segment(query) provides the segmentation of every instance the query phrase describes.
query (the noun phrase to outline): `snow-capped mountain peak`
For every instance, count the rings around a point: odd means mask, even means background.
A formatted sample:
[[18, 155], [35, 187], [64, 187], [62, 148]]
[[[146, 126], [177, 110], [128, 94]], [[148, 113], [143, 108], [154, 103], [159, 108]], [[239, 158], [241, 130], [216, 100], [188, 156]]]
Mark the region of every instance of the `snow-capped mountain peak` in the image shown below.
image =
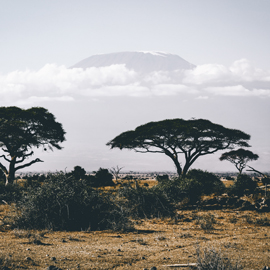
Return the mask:
[[177, 55], [163, 52], [153, 51], [143, 51], [139, 52], [121, 52], [105, 54], [100, 54], [91, 56], [79, 62], [70, 68], [83, 68], [98, 67], [102, 67], [120, 64], [124, 64], [128, 69], [132, 69], [139, 73], [149, 73], [155, 71], [167, 71], [180, 70], [193, 69], [195, 66]]

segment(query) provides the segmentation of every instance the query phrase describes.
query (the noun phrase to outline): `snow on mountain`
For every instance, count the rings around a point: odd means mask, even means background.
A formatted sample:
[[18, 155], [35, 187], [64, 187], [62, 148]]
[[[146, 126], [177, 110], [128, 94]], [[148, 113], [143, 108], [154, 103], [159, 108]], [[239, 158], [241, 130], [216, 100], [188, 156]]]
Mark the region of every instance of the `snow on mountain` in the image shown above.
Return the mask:
[[155, 71], [166, 71], [181, 70], [192, 69], [196, 66], [188, 62], [179, 56], [178, 55], [161, 52], [152, 52], [147, 51], [143, 52], [121, 52], [115, 53], [94, 55], [87, 58], [79, 62], [70, 68], [84, 68], [84, 69], [92, 67], [102, 67], [114, 65], [119, 64], [125, 64], [126, 68], [131, 69], [139, 73], [149, 73]]

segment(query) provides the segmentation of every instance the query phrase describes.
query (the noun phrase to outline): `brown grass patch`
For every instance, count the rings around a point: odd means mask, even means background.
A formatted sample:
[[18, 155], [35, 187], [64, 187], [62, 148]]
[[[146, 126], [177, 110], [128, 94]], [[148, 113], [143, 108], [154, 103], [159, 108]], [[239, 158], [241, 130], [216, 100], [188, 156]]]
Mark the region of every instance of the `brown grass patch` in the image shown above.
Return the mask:
[[[170, 269], [162, 265], [192, 263], [196, 262], [196, 248], [198, 244], [203, 248], [207, 246], [222, 250], [222, 254], [234, 261], [240, 260], [245, 270], [262, 269], [265, 265], [269, 265], [270, 239], [270, 226], [256, 221], [270, 220], [270, 213], [260, 213], [249, 211], [219, 210], [211, 211], [189, 211], [179, 211], [179, 219], [158, 219], [134, 221], [136, 231], [122, 234], [109, 231], [84, 232], [84, 231], [75, 232], [27, 231], [13, 230], [1, 227], [0, 234], [0, 261], [11, 269], [44, 269], [50, 265], [54, 265], [63, 269], [141, 269], [155, 266], [159, 269]], [[198, 221], [210, 215], [215, 219], [212, 230], [204, 230]], [[7, 205], [0, 205], [0, 220], [9, 211]], [[42, 244], [37, 243], [35, 239], [39, 240]]]

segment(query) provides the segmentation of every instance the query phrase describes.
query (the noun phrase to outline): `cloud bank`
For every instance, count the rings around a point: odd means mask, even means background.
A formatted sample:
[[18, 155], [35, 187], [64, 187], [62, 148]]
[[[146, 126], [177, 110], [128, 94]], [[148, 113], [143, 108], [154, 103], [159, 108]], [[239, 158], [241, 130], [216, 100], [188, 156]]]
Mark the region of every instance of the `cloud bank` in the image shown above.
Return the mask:
[[222, 96], [257, 97], [264, 97], [270, 98], [270, 70], [264, 70], [253, 67], [247, 59], [242, 59], [234, 62], [229, 68], [222, 65], [216, 64], [210, 64], [200, 65], [192, 70], [181, 71], [177, 70], [168, 72], [164, 71], [157, 71], [145, 74], [141, 74], [127, 68], [123, 65], [113, 65], [106, 67], [101, 67], [97, 68], [93, 67], [85, 69], [79, 68], [68, 68], [64, 66], [58, 66], [54, 64], [48, 64], [39, 70], [35, 71], [28, 70], [22, 71], [14, 71], [7, 74], [0, 74], [0, 93], [1, 105], [16, 104], [34, 104], [39, 101], [50, 101], [71, 102], [79, 98], [92, 98], [126, 96], [135, 97], [158, 96], [176, 96], [184, 93], [189, 95], [195, 99], [208, 99], [209, 97]]

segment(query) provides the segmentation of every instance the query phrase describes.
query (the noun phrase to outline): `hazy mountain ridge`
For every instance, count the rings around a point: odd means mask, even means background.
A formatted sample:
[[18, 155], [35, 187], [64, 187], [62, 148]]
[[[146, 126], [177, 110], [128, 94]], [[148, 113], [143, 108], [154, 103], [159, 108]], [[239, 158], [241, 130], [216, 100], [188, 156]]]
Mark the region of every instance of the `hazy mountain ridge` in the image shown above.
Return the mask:
[[91, 56], [79, 62], [70, 68], [82, 68], [84, 69], [92, 67], [102, 67], [114, 65], [119, 64], [124, 64], [127, 68], [135, 71], [139, 73], [149, 73], [155, 71], [164, 71], [183, 70], [192, 69], [196, 67], [196, 66], [188, 62], [179, 56], [178, 55], [161, 52], [117, 52], [119, 53], [100, 54]]

